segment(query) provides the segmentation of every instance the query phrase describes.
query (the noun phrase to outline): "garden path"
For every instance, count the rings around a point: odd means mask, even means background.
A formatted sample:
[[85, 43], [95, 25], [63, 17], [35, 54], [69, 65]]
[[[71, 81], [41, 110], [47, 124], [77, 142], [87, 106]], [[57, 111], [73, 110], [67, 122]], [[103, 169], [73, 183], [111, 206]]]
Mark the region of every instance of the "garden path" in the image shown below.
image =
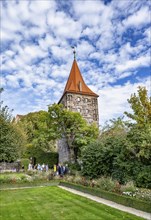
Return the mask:
[[59, 187], [70, 192], [87, 198], [92, 200], [106, 205], [120, 210], [126, 212], [130, 213], [143, 218], [149, 220], [151, 220], [151, 213], [144, 212], [130, 207], [124, 206], [120, 204], [113, 202], [109, 200], [104, 199], [96, 196], [93, 196], [89, 194], [81, 192], [77, 190], [72, 189], [67, 187], [61, 186], [57, 186]]

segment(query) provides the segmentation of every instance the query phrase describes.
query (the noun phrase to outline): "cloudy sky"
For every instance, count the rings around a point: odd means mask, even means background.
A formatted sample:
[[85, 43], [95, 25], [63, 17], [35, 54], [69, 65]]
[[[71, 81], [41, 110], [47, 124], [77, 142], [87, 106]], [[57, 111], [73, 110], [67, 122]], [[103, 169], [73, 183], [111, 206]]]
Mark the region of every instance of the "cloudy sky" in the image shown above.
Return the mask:
[[71, 46], [76, 46], [78, 64], [85, 81], [90, 88], [99, 95], [99, 113], [101, 126], [107, 120], [121, 116], [125, 110], [129, 111], [129, 105], [127, 101], [131, 94], [137, 91], [138, 85], [145, 86], [149, 89], [150, 79], [151, 49], [150, 50], [151, 38], [151, 16], [150, 12], [151, 2], [147, 0], [67, 0], [1, 0], [1, 54], [2, 58], [1, 73], [1, 85], [4, 89], [2, 98], [7, 105], [14, 110], [14, 115], [19, 114], [25, 114], [33, 111], [46, 110], [48, 105], [59, 101], [64, 89], [73, 61], [73, 56]]

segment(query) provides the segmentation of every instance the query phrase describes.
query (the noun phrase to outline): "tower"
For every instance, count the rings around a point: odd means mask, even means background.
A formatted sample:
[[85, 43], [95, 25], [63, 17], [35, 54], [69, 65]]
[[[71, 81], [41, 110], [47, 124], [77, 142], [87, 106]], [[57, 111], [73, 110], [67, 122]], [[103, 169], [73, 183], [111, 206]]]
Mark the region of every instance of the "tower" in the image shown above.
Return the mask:
[[88, 123], [92, 123], [95, 122], [98, 126], [99, 122], [98, 105], [98, 99], [96, 98], [100, 97], [92, 91], [85, 83], [78, 66], [76, 59], [74, 57], [74, 59], [70, 73], [69, 77], [66, 84], [63, 94], [61, 98], [58, 103], [59, 104], [63, 104], [63, 106], [71, 111], [78, 112], [82, 115], [84, 119], [86, 119]]
[[[75, 56], [75, 49], [74, 51], [74, 59], [70, 73], [64, 90], [63, 94], [58, 103], [59, 104], [63, 104], [63, 106], [71, 111], [78, 112], [82, 115], [85, 120], [90, 124], [94, 122], [98, 125], [99, 125], [98, 103], [98, 98], [99, 96], [90, 89], [85, 83], [78, 66]], [[60, 139], [58, 143], [59, 162], [69, 161], [68, 160], [69, 158], [69, 154], [67, 146], [66, 141], [65, 139]]]

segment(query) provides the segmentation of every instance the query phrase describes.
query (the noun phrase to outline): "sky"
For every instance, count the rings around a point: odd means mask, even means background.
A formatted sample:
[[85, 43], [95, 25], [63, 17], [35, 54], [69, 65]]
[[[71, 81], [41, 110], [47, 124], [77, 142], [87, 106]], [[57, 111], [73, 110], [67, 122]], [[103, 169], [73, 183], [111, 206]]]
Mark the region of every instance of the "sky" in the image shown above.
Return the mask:
[[108, 120], [122, 116], [124, 111], [131, 111], [130, 107], [127, 101], [132, 93], [137, 93], [138, 86], [145, 86], [148, 90], [150, 96], [151, 76], [150, 68], [151, 64], [151, 1], [145, 0], [50, 0], [1, 0], [1, 43], [0, 47], [1, 59], [1, 85], [4, 89], [2, 96], [5, 105], [14, 110], [12, 115], [22, 114], [42, 110], [47, 110], [49, 105], [58, 102], [62, 95], [73, 61], [73, 52], [71, 46], [75, 46], [77, 62], [83, 77], [89, 88], [99, 95], [99, 111], [100, 125], [103, 125]]

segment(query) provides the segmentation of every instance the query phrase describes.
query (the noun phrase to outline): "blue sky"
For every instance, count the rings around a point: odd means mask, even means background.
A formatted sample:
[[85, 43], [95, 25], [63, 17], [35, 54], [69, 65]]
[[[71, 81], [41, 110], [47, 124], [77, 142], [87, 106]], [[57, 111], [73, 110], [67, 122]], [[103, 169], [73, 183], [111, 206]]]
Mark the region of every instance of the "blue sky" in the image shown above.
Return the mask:
[[1, 85], [4, 89], [2, 98], [9, 107], [14, 110], [14, 115], [19, 114], [26, 114], [33, 111], [46, 110], [48, 105], [59, 101], [64, 89], [73, 61], [73, 56], [71, 46], [75, 46], [77, 53], [77, 61], [82, 74], [85, 81], [90, 88], [99, 95], [99, 108], [100, 124], [103, 125], [105, 121], [122, 115], [125, 110], [130, 111], [129, 105], [127, 101], [131, 94], [137, 91], [138, 86], [146, 86], [149, 91], [150, 86], [151, 44], [151, 14], [150, 12], [151, 2], [147, 0], [85, 0], [63, 1], [55, 0], [12, 0], [7, 1], [3, 0], [1, 3], [1, 42]]

